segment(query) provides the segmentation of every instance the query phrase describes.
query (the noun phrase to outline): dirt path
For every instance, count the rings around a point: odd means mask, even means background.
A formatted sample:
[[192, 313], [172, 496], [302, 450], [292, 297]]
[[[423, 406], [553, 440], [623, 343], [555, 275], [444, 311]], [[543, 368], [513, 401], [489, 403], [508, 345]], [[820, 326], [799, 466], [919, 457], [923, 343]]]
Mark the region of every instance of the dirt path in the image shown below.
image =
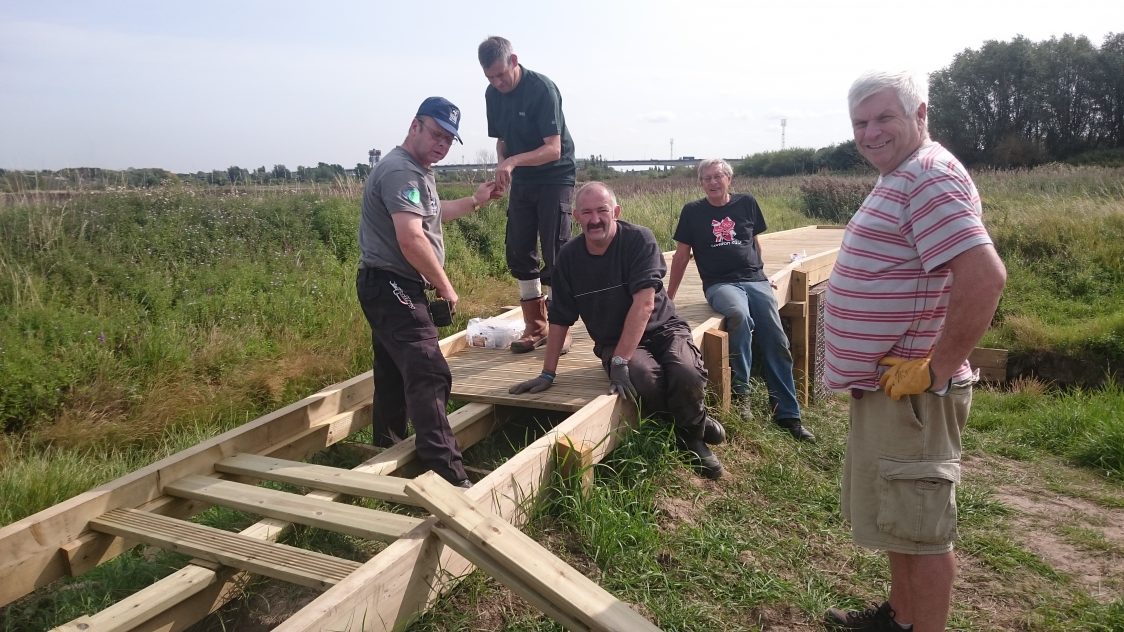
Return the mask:
[[[996, 499], [1009, 510], [1010, 535], [1019, 546], [1031, 552], [1098, 602], [1108, 603], [1124, 594], [1124, 492], [1088, 472], [1067, 467], [1055, 461], [1021, 462], [990, 455], [984, 458], [965, 459], [966, 478], [975, 480], [992, 488]], [[969, 563], [962, 574], [970, 579], [976, 565]]]

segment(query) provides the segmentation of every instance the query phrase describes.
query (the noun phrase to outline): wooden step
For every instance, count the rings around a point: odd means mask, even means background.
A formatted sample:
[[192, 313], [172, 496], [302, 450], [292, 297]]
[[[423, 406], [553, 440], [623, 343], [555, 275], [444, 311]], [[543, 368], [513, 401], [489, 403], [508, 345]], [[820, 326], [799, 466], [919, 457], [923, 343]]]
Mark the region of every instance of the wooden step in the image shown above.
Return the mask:
[[229, 457], [215, 464], [215, 471], [298, 485], [314, 489], [338, 492], [346, 495], [371, 498], [406, 504], [415, 504], [405, 493], [404, 488], [407, 480], [400, 477], [384, 476], [332, 467], [256, 455], [247, 453]]
[[334, 585], [360, 567], [359, 563], [286, 545], [265, 541], [207, 526], [132, 509], [120, 508], [89, 521], [91, 529], [156, 546], [265, 576], [312, 588], [325, 588]]
[[285, 492], [197, 475], [191, 475], [165, 485], [163, 491], [168, 494], [232, 508], [255, 514], [369, 539], [392, 542], [420, 524], [421, 519], [292, 494]]

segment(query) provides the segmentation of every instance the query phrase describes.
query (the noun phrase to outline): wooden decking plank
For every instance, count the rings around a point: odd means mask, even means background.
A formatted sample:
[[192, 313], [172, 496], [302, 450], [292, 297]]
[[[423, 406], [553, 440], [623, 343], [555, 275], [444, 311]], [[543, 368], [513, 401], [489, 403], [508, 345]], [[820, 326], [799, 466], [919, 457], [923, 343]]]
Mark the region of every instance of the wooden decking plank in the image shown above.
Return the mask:
[[131, 509], [117, 509], [91, 521], [91, 529], [165, 548], [254, 573], [313, 588], [324, 588], [336, 584], [361, 565], [355, 562], [272, 542], [268, 542], [215, 528]]
[[424, 505], [448, 527], [477, 547], [480, 554], [489, 558], [519, 580], [515, 587], [526, 585], [550, 602], [554, 608], [596, 630], [608, 632], [658, 632], [659, 628], [603, 588], [551, 553], [516, 527], [491, 513], [482, 511], [461, 492], [430, 471], [407, 484], [406, 492]]
[[527, 601], [533, 606], [560, 624], [569, 632], [579, 632], [592, 631], [592, 628], [562, 608], [557, 607], [551, 600], [538, 592], [504, 566], [486, 555], [478, 546], [452, 529], [438, 524], [433, 527], [433, 532], [448, 546]]
[[[315, 426], [320, 426], [347, 410], [355, 408], [371, 397], [371, 379], [369, 372], [323, 389], [317, 393], [194, 446], [32, 515], [0, 528], [0, 595], [0, 606], [68, 574], [71, 568], [69, 560], [84, 557], [81, 551], [70, 551], [69, 555], [61, 549], [90, 533], [86, 527], [90, 519], [120, 507], [137, 507], [160, 497], [159, 482], [173, 479], [185, 474], [210, 472], [214, 462], [227, 454], [250, 451], [255, 447], [282, 442]], [[82, 545], [102, 562], [124, 550], [106, 538], [95, 538]]]
[[421, 519], [343, 504], [214, 478], [192, 475], [165, 485], [165, 492], [176, 496], [204, 501], [260, 515], [370, 539], [392, 542], [421, 523]]
[[339, 468], [248, 454], [239, 454], [225, 459], [215, 464], [215, 471], [224, 473], [240, 475], [303, 486], [308, 488], [332, 491], [352, 496], [364, 497], [408, 504], [414, 502], [405, 494], [404, 487], [407, 481], [401, 477], [383, 476]]

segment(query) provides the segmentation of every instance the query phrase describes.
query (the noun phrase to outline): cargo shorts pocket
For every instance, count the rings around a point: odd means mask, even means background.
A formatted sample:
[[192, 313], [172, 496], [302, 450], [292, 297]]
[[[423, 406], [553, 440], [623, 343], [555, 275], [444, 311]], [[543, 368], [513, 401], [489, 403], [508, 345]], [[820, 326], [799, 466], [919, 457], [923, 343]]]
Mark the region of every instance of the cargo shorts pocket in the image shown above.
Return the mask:
[[956, 536], [956, 510], [955, 486], [960, 480], [960, 463], [955, 461], [901, 461], [882, 457], [879, 461], [879, 499], [877, 525], [880, 531], [896, 538], [923, 544], [949, 544]]

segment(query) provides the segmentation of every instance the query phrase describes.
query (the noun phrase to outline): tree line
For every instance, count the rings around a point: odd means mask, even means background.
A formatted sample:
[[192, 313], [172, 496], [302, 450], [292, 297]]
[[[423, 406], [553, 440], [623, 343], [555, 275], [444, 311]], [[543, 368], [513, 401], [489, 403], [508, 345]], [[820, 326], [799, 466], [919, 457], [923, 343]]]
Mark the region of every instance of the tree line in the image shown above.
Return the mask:
[[1104, 157], [1124, 162], [1124, 33], [1109, 34], [1098, 49], [1084, 36], [1067, 35], [1035, 43], [1021, 36], [1007, 42], [987, 41], [979, 50], [967, 49], [957, 55], [949, 66], [930, 75], [930, 128], [932, 135], [966, 163], [1001, 167], [1026, 166], [1048, 161], [1103, 162]]
[[237, 166], [231, 166], [223, 170], [199, 171], [192, 173], [176, 173], [160, 168], [134, 168], [119, 170], [85, 167], [54, 170], [0, 170], [0, 192], [15, 193], [30, 191], [72, 190], [76, 189], [99, 190], [116, 187], [141, 188], [180, 183], [223, 186], [271, 185], [291, 183], [334, 183], [347, 179], [365, 180], [371, 168], [367, 163], [358, 163], [354, 169], [348, 170], [338, 164], [319, 163], [314, 167], [298, 166], [294, 171], [279, 163], [268, 170], [264, 165], [252, 170]]
[[[1097, 47], [1085, 36], [1066, 35], [1036, 43], [1020, 35], [1010, 41], [987, 41], [980, 49], [967, 49], [956, 55], [949, 66], [930, 74], [929, 111], [930, 134], [970, 166], [1025, 167], [1048, 161], [1124, 165], [1124, 33], [1112, 33]], [[110, 170], [94, 168], [65, 169], [56, 171], [14, 171], [0, 169], [0, 192], [86, 188], [95, 189], [115, 186], [144, 187], [179, 182], [224, 186], [338, 182], [348, 178], [365, 179], [371, 168], [363, 162], [348, 170], [338, 164], [319, 163], [314, 167], [299, 166], [294, 171], [281, 164], [249, 170], [235, 165], [226, 169], [177, 174], [161, 169]], [[751, 154], [736, 165], [736, 173], [747, 176], [776, 176], [869, 170], [852, 140], [818, 149], [796, 148]], [[592, 156], [587, 168], [605, 178], [610, 169]]]

